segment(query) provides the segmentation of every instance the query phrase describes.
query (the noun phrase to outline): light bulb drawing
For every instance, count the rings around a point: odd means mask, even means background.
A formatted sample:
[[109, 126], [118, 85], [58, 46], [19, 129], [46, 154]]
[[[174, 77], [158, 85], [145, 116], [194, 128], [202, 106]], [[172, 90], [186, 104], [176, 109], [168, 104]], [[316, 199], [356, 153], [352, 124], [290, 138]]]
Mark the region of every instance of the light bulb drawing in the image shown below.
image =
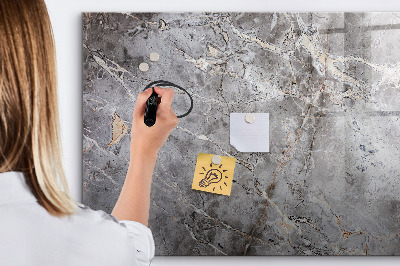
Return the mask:
[[[226, 182], [222, 181], [224, 177], [224, 172], [228, 171], [220, 168], [224, 165], [220, 164], [218, 168], [213, 167], [212, 169], [213, 165], [211, 162], [210, 166], [210, 170], [209, 168], [208, 170], [204, 167], [201, 168], [205, 171], [202, 173], [198, 173], [201, 174], [205, 174], [204, 178], [200, 180], [199, 185], [200, 187], [204, 187], [204, 188], [208, 187], [212, 184], [216, 184], [213, 189], [215, 192], [215, 188], [219, 186], [219, 187], [222, 192], [222, 185], [223, 185], [227, 186]], [[226, 179], [229, 176], [225, 176]]]
[[236, 159], [232, 157], [219, 156], [212, 154], [198, 153], [197, 161], [192, 184], [192, 189], [210, 193], [218, 194], [228, 196], [230, 196], [232, 187], [235, 164]]

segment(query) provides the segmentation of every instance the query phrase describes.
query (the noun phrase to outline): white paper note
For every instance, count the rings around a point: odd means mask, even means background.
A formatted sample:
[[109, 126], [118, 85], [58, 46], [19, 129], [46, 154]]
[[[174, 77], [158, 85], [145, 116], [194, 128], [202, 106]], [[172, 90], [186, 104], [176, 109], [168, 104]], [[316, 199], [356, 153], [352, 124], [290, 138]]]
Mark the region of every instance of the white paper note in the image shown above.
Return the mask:
[[253, 123], [246, 122], [245, 118], [248, 113], [230, 113], [230, 144], [235, 147], [238, 151], [243, 152], [269, 152], [269, 113], [251, 113], [254, 115], [255, 119]]

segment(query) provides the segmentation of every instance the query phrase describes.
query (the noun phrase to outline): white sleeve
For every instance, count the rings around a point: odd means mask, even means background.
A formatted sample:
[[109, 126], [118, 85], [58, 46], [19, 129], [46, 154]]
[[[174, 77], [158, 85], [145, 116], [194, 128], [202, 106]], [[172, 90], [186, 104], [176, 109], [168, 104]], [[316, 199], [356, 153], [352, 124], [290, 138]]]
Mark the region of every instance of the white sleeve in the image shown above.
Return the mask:
[[149, 265], [154, 257], [155, 250], [155, 246], [153, 236], [151, 230], [146, 226], [138, 222], [134, 221], [124, 220], [120, 220], [120, 224], [126, 227], [128, 231], [128, 236], [135, 248], [136, 256], [137, 261], [139, 266]]
[[[110, 234], [114, 234], [118, 232], [120, 236], [123, 232], [124, 239], [128, 241], [129, 247], [127, 247], [129, 251], [128, 251], [131, 255], [135, 255], [130, 257], [133, 258], [134, 256], [135, 265], [142, 266], [148, 266], [151, 262], [154, 257], [155, 250], [155, 246], [153, 236], [150, 228], [140, 223], [135, 221], [125, 220], [119, 220], [111, 214], [109, 214], [101, 210], [94, 211], [89, 207], [83, 204], [77, 203], [77, 204], [82, 210], [79, 215], [82, 216], [92, 224], [104, 226], [104, 221], [112, 221], [114, 226], [115, 227], [110, 226]], [[116, 232], [111, 229], [113, 228], [118, 231]], [[123, 230], [121, 231], [121, 227]]]

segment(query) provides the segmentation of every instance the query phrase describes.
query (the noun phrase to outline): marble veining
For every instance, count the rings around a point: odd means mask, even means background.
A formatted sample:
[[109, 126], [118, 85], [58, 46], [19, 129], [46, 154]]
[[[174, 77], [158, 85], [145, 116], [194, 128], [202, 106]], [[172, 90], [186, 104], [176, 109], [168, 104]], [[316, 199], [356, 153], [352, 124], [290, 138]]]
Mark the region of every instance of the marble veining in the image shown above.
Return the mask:
[[[83, 202], [92, 208], [111, 212], [119, 194], [128, 167], [131, 121], [137, 94], [151, 81], [162, 79], [171, 81], [188, 89], [194, 98], [194, 109], [190, 115], [181, 119], [159, 154], [153, 178], [149, 227], [153, 230], [157, 255], [400, 255], [400, 47], [400, 13], [381, 13], [83, 13]], [[241, 153], [229, 144], [229, 113], [266, 112], [270, 117], [270, 153]], [[236, 165], [230, 197], [192, 190], [191, 185], [198, 152], [236, 157]], [[189, 103], [185, 95], [177, 92], [173, 107], [177, 114], [185, 112]], [[149, 71], [143, 72], [137, 68], [141, 62], [149, 63]], [[148, 56], [153, 52], [159, 54], [159, 60], [153, 63]]]

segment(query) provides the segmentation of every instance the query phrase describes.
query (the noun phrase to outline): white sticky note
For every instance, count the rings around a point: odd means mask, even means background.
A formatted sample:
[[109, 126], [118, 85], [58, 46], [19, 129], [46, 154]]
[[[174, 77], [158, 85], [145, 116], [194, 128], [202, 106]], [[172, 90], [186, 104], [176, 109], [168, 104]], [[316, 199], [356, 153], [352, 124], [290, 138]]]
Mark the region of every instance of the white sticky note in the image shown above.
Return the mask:
[[255, 117], [254, 122], [250, 123], [246, 122], [246, 117], [249, 113], [230, 113], [230, 144], [235, 147], [238, 151], [243, 152], [269, 152], [269, 113], [251, 113]]

